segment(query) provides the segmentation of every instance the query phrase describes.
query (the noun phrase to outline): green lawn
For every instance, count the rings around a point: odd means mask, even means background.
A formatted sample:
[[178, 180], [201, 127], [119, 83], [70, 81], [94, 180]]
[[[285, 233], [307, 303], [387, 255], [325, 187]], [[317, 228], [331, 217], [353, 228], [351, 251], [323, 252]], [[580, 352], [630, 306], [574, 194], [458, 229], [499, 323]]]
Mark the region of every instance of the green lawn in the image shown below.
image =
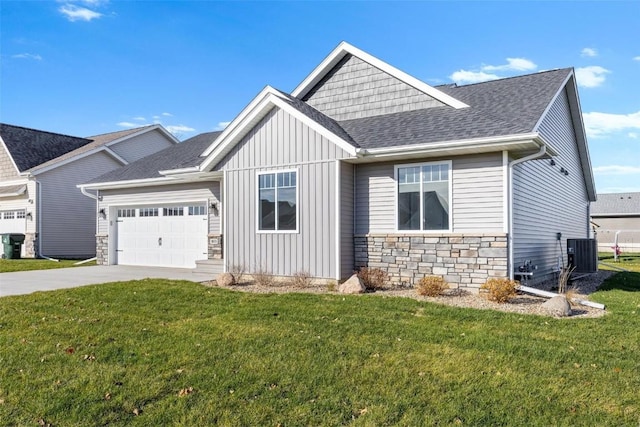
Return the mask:
[[[0, 259], [0, 273], [7, 272], [52, 269], [59, 268], [78, 267], [75, 264], [81, 260], [61, 260], [58, 262], [42, 259], [33, 259], [25, 258], [23, 259]], [[78, 266], [84, 266], [95, 265], [95, 260], [87, 263]]]
[[116, 426], [211, 425], [252, 426], [419, 425], [638, 426], [640, 414], [640, 273], [619, 273], [591, 298], [607, 305], [610, 315], [588, 319], [559, 319], [451, 307], [377, 295], [250, 294], [206, 287], [189, 282], [154, 280], [116, 283], [22, 296], [0, 298], [0, 425], [33, 425], [41, 422], [61, 426], [112, 425]]
[[599, 268], [606, 270], [614, 270], [619, 271], [620, 268], [635, 272], [640, 272], [640, 253], [622, 253], [618, 258], [617, 263], [613, 253], [599, 253], [598, 256], [599, 261], [601, 262]]

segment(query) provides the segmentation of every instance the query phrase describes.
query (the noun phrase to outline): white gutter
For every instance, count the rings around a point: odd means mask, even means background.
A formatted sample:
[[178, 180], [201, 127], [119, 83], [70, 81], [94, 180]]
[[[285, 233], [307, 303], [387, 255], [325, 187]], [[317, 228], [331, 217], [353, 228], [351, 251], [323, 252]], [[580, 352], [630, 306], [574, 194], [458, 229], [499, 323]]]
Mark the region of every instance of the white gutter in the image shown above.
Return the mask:
[[95, 200], [99, 200], [98, 199], [97, 195], [92, 194], [87, 192], [85, 187], [79, 187], [82, 194]]
[[513, 233], [513, 167], [516, 165], [527, 161], [536, 159], [541, 157], [547, 153], [547, 145], [541, 145], [539, 152], [515, 160], [508, 163], [508, 199], [507, 201], [509, 209], [507, 234], [508, 240], [508, 258], [507, 266], [509, 273], [509, 279], [514, 280], [514, 262]]

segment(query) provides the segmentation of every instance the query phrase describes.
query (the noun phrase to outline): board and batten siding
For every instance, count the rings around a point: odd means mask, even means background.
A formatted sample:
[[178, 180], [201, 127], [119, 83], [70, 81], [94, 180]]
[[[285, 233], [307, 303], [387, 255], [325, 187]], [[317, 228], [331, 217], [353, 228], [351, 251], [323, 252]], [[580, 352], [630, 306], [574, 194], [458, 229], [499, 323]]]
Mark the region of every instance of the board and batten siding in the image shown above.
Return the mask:
[[[566, 238], [588, 238], [588, 198], [578, 152], [567, 96], [565, 88], [556, 99], [537, 130], [545, 140], [553, 146], [560, 154], [554, 158], [556, 165], [552, 166], [549, 159], [535, 160], [516, 165], [513, 169], [513, 228], [514, 266], [516, 268], [527, 260], [538, 267], [536, 273], [541, 279], [557, 270], [560, 256], [566, 264]], [[559, 171], [562, 167], [569, 171], [568, 177]], [[558, 242], [555, 235], [562, 232], [562, 241]]]
[[[109, 230], [109, 224], [111, 220], [110, 216], [115, 214], [115, 207], [132, 207], [136, 208], [145, 207], [177, 205], [184, 205], [194, 202], [207, 202], [207, 209], [210, 203], [220, 201], [220, 182], [216, 181], [203, 182], [123, 189], [103, 190], [99, 192], [102, 199], [98, 204], [98, 209], [104, 208], [109, 214], [106, 219], [98, 218], [98, 234], [107, 234]], [[221, 214], [216, 215], [209, 209], [209, 234], [220, 234]]]
[[[275, 275], [288, 276], [304, 271], [317, 278], [336, 278], [338, 271], [336, 256], [338, 228], [336, 213], [337, 160], [349, 157], [347, 153], [323, 136], [279, 108], [274, 108], [215, 166], [215, 170], [224, 170], [224, 224], [225, 258], [228, 269], [233, 265], [242, 265], [250, 272], [263, 270]], [[298, 214], [298, 233], [283, 233], [257, 232], [258, 197], [257, 193], [258, 173], [283, 170], [297, 170]]]
[[393, 162], [362, 164], [356, 166], [356, 193], [355, 198], [356, 220], [356, 234], [359, 235], [397, 232], [396, 217], [396, 184], [394, 174], [396, 164], [422, 163], [443, 160], [452, 160], [452, 229], [452, 233], [502, 233], [504, 229], [503, 165], [501, 152], [470, 156], [461, 156], [448, 159], [428, 159], [412, 162], [404, 160]]
[[115, 152], [125, 160], [130, 163], [174, 145], [164, 134], [157, 130], [153, 130], [134, 137], [129, 138], [121, 142], [109, 146], [109, 148]]
[[339, 184], [340, 188], [340, 255], [341, 268], [340, 275], [340, 279], [348, 278], [353, 272], [355, 268], [354, 249], [354, 173], [355, 169], [354, 165], [340, 161], [340, 180]]
[[74, 161], [37, 175], [36, 178], [40, 184], [40, 199], [41, 219], [40, 238], [42, 255], [62, 257], [82, 257], [95, 255], [96, 205], [95, 200], [83, 195], [76, 185], [86, 182], [95, 177], [121, 166], [113, 157], [103, 152], [99, 152], [83, 158], [81, 161]]
[[434, 107], [443, 106], [441, 102], [388, 74], [353, 55], [347, 55], [329, 72], [327, 76], [314, 87], [304, 99], [307, 103], [330, 117], [340, 121]]

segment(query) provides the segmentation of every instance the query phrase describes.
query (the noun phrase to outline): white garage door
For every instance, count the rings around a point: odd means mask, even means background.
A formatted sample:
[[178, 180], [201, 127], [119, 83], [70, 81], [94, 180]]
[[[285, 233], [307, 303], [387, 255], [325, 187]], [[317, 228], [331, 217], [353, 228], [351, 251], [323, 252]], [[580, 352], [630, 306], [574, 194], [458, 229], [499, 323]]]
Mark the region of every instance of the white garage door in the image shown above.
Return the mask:
[[131, 265], [195, 268], [195, 261], [207, 259], [208, 250], [207, 245], [208, 221], [206, 206], [202, 204], [185, 206], [164, 206], [137, 208], [121, 208], [117, 210], [116, 255], [116, 264]]
[[24, 234], [26, 225], [26, 213], [24, 209], [20, 210], [16, 210], [0, 211], [0, 234], [11, 233], [19, 233]]

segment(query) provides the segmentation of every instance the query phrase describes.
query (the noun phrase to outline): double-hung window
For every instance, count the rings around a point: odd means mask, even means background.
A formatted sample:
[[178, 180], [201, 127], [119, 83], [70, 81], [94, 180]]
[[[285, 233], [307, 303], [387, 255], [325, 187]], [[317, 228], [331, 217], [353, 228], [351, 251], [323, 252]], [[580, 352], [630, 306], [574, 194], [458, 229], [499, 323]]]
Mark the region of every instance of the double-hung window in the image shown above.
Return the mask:
[[450, 177], [451, 161], [396, 166], [397, 198], [397, 230], [440, 231], [450, 231], [451, 205], [451, 188]]
[[278, 171], [280, 172], [258, 173], [258, 231], [297, 231], [297, 171]]

